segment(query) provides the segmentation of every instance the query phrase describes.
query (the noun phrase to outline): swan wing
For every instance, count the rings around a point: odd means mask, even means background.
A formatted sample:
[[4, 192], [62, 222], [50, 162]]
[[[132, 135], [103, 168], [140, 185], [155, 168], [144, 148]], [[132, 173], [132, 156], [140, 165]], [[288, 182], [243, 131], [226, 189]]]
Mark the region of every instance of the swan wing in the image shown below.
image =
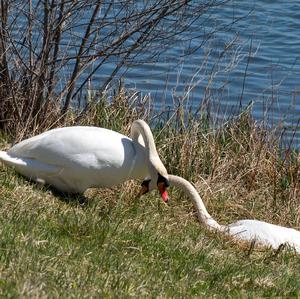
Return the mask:
[[37, 160], [44, 163], [64, 167], [85, 167], [98, 169], [110, 165], [120, 166], [124, 162], [125, 154], [132, 158], [134, 155], [134, 148], [132, 147], [131, 140], [125, 136], [116, 132], [102, 128], [90, 127], [70, 127], [66, 128], [60, 128], [51, 130], [37, 136], [30, 138], [19, 143], [12, 147], [8, 152], [11, 157], [24, 158]]
[[88, 127], [71, 127], [54, 129], [23, 141], [13, 146], [7, 153], [10, 159], [21, 163], [10, 163], [21, 173], [28, 177], [41, 179], [63, 191], [74, 192], [82, 192], [90, 187], [108, 187], [119, 184], [129, 179], [133, 169], [138, 163], [144, 172], [145, 164], [141, 161], [136, 159], [136, 150], [135, 143], [129, 138], [119, 133], [104, 128]]
[[[79, 126], [73, 127], [59, 128], [48, 131], [41, 134], [25, 140], [13, 146], [7, 153], [13, 156], [29, 158], [45, 159], [47, 154], [55, 153], [55, 161], [58, 156], [68, 156], [80, 154], [88, 152], [93, 152], [102, 148], [113, 146], [113, 143], [117, 140], [119, 141], [123, 138], [127, 138], [126, 136], [107, 129], [94, 127], [84, 127]], [[50, 155], [47, 159], [51, 159]]]

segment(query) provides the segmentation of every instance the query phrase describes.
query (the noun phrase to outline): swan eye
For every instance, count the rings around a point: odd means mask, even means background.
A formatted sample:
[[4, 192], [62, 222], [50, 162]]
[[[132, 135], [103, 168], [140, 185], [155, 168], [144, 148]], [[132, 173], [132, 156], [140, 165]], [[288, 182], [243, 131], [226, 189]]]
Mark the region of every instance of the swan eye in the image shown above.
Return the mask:
[[141, 187], [141, 189], [139, 193], [139, 196], [143, 195], [149, 192], [149, 187], [151, 180], [152, 179], [146, 179], [142, 182]]
[[142, 182], [141, 186], [144, 187], [150, 188], [149, 187], [149, 186], [151, 179], [146, 179]]
[[158, 173], [158, 176], [157, 185], [160, 183], [164, 183], [165, 187], [169, 187], [170, 185], [169, 181], [164, 177]]

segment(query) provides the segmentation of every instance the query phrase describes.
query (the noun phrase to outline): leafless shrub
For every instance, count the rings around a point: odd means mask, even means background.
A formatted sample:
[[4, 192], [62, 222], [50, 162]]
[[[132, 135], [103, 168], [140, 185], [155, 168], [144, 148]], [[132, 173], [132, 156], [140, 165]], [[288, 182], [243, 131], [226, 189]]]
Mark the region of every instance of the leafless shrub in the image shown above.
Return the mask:
[[[203, 17], [204, 22], [208, 18], [203, 16], [211, 9], [221, 6], [225, 1], [215, 0], [193, 1], [184, 0], [120, 1], [94, 1], [46, 0], [38, 1], [0, 0], [1, 15], [0, 38], [0, 128], [5, 130], [12, 136], [28, 134], [51, 127], [55, 119], [55, 125], [61, 124], [70, 110], [82, 95], [93, 78], [96, 72], [101, 72], [108, 63], [112, 66], [107, 74], [106, 80], [98, 83], [97, 88], [99, 93], [103, 92], [123, 67], [133, 64], [154, 61], [165, 50], [186, 37], [182, 37], [182, 32], [187, 31], [196, 20]], [[208, 31], [197, 27], [197, 43], [191, 48], [190, 52], [201, 46], [219, 28], [212, 28]], [[82, 113], [89, 109], [89, 102], [82, 104], [80, 108]]]

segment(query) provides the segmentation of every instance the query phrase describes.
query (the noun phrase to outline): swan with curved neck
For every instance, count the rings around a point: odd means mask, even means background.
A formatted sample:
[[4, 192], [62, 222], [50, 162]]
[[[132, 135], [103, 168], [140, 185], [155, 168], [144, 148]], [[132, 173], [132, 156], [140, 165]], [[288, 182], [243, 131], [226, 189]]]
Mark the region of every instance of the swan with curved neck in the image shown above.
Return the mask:
[[228, 225], [221, 225], [214, 220], [208, 212], [201, 198], [196, 190], [190, 182], [178, 176], [173, 175], [169, 175], [169, 179], [170, 185], [176, 186], [183, 190], [192, 201], [197, 211], [199, 221], [205, 225], [208, 229], [216, 230], [229, 235], [236, 239], [240, 240], [251, 241], [255, 240], [260, 244], [266, 246], [270, 246], [275, 249], [279, 248], [280, 245], [287, 244], [295, 248], [296, 252], [300, 253], [300, 231], [290, 228], [280, 226], [257, 220], [241, 220]]
[[131, 138], [114, 131], [103, 128], [78, 126], [53, 129], [31, 138], [25, 140], [13, 146], [6, 152], [0, 150], [0, 161], [15, 168], [21, 174], [32, 180], [48, 184], [61, 191], [72, 193], [82, 193], [90, 187], [109, 187], [120, 184], [129, 179], [142, 179], [146, 177], [151, 179], [149, 190], [157, 188], [165, 201], [169, 200], [166, 190], [168, 183], [168, 173], [158, 155], [152, 133], [148, 125], [142, 120], [135, 120], [131, 128]]

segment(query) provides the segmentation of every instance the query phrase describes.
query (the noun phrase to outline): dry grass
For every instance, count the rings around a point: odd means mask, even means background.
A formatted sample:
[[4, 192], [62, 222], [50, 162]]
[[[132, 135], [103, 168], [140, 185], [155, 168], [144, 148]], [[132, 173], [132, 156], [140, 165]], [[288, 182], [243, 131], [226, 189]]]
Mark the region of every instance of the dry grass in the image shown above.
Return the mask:
[[[165, 205], [155, 192], [139, 199], [135, 199], [138, 182], [131, 181], [111, 189], [92, 189], [87, 192], [88, 204], [83, 207], [79, 205], [76, 198], [58, 197], [47, 190], [38, 188], [17, 175], [11, 170], [1, 166], [0, 171], [0, 229], [1, 233], [0, 256], [0, 292], [3, 297], [25, 297], [29, 298], [52, 297], [88, 298], [95, 297], [221, 297], [294, 297], [300, 294], [299, 257], [286, 247], [277, 252], [266, 248], [257, 248], [248, 243], [237, 243], [219, 234], [207, 231], [199, 224], [191, 203], [179, 190], [170, 190], [171, 204]], [[260, 127], [246, 112], [219, 129], [210, 128], [208, 120], [190, 118], [185, 122], [177, 111], [167, 122], [157, 118], [153, 121], [145, 106], [139, 104], [136, 97], [124, 93], [109, 104], [102, 100], [88, 112], [87, 117], [79, 119], [81, 124], [104, 126], [128, 134], [131, 121], [142, 116], [152, 125], [159, 152], [170, 173], [181, 175], [194, 183], [210, 212], [220, 223], [228, 223], [244, 218], [258, 219], [299, 229], [299, 159], [295, 151], [282, 152], [274, 135]], [[5, 140], [3, 136], [1, 148], [5, 147]], [[71, 116], [70, 123], [77, 117]]]
[[[169, 128], [165, 129], [167, 133], [166, 140], [161, 140], [162, 144], [160, 153], [168, 168], [170, 173], [175, 173], [193, 181], [202, 196], [206, 199], [209, 210], [221, 221], [227, 222], [243, 218], [253, 218], [260, 219], [283, 225], [300, 228], [299, 215], [300, 181], [300, 161], [296, 151], [289, 151], [283, 152], [278, 145], [278, 139], [273, 133], [262, 128], [246, 113], [242, 113], [239, 117], [229, 122], [222, 128], [215, 130], [203, 128], [203, 123], [195, 121], [173, 134], [168, 132]], [[220, 210], [214, 211], [214, 206], [218, 206]], [[164, 133], [160, 134], [165, 137]]]

